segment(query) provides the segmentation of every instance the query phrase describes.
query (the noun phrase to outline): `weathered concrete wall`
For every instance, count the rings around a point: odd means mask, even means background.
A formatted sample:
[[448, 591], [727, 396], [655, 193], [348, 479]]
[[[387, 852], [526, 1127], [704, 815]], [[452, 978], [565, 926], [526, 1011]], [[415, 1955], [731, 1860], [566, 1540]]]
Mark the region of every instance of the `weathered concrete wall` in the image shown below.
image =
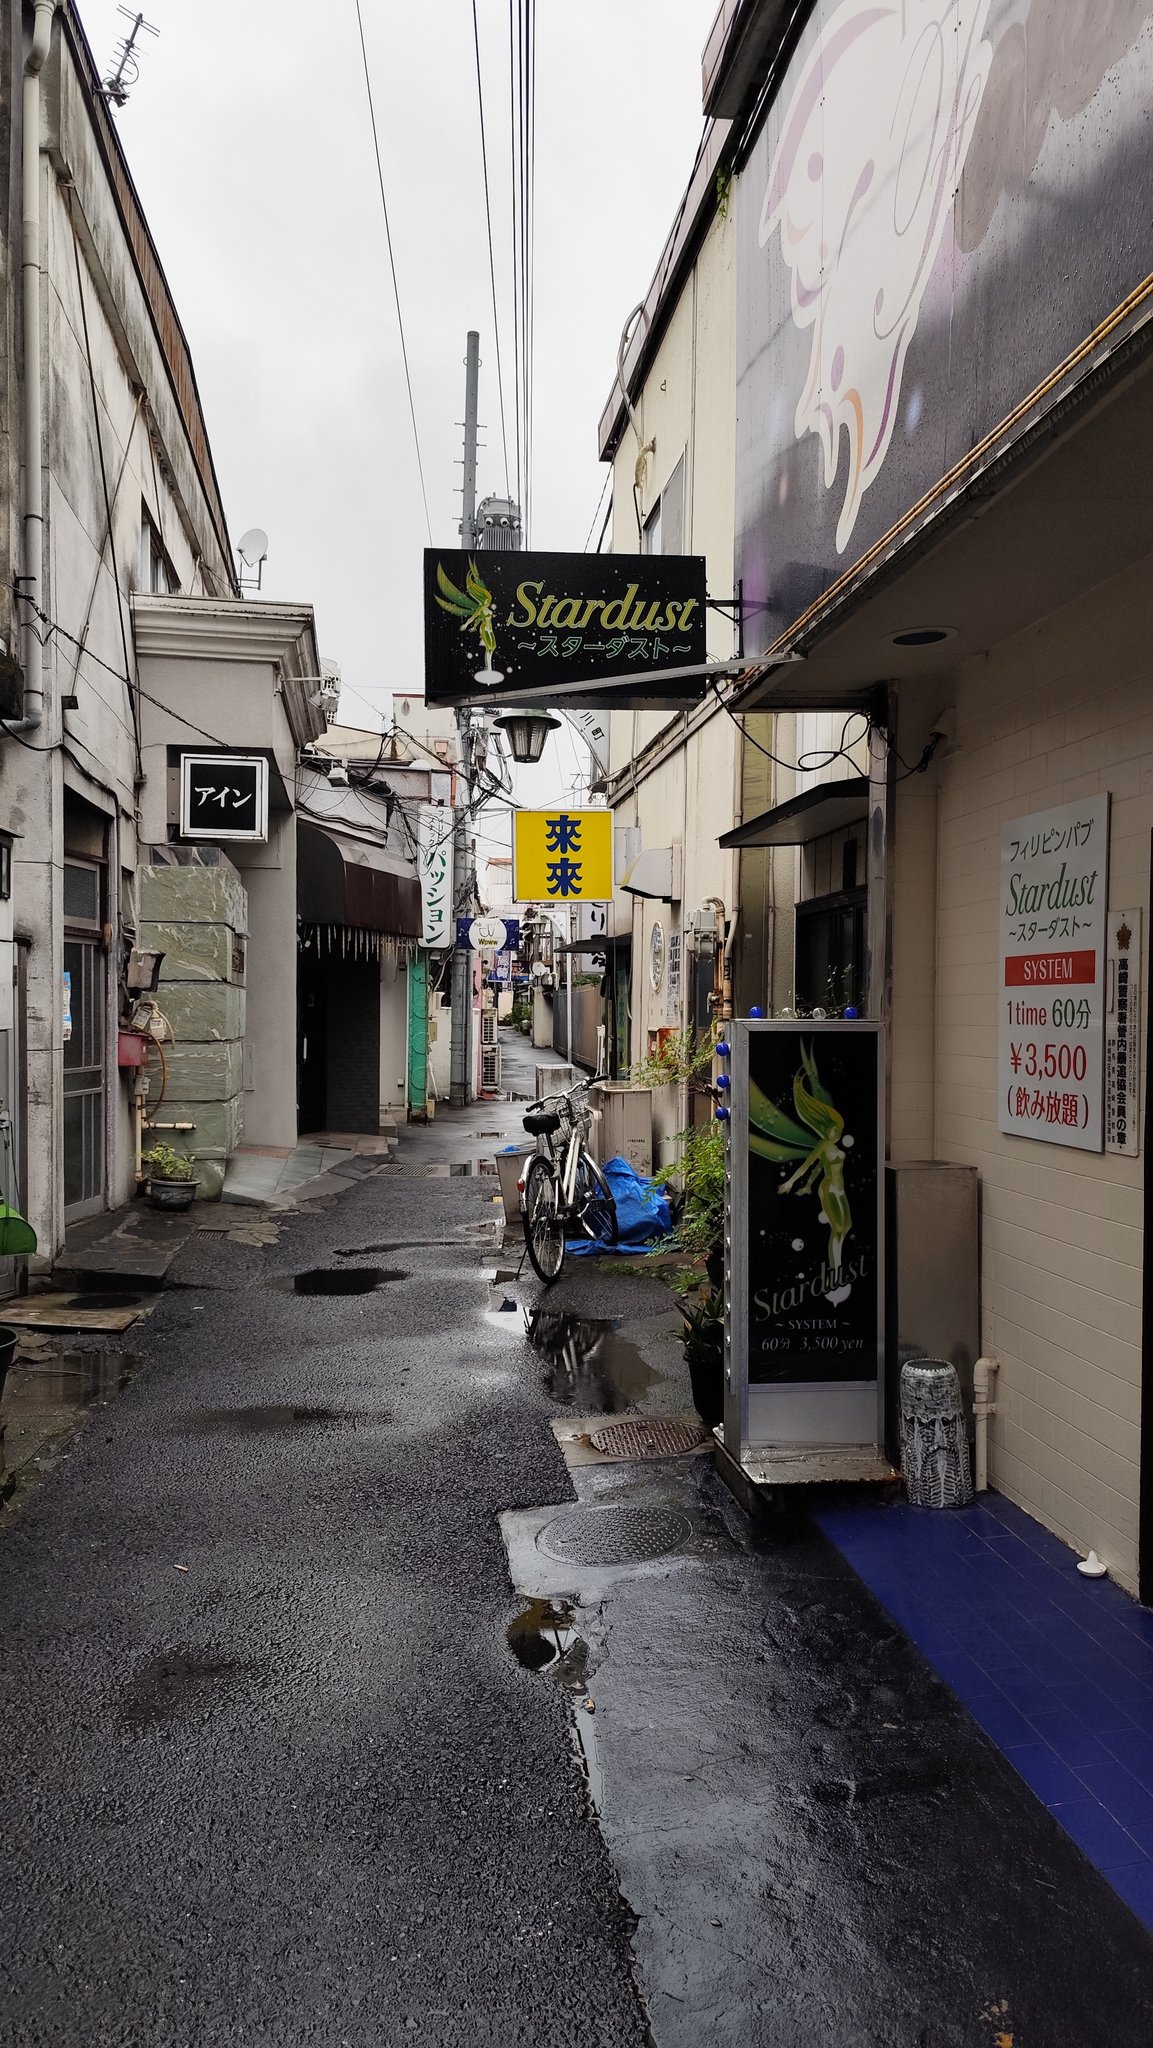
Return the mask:
[[[42, 466], [45, 516], [39, 603], [63, 631], [44, 636], [46, 716], [36, 742], [43, 751], [0, 742], [0, 827], [15, 832], [12, 908], [27, 962], [26, 1092], [24, 1109], [29, 1211], [47, 1259], [63, 1245], [62, 1004], [63, 824], [66, 786], [106, 814], [111, 964], [135, 919], [137, 760], [129, 600], [140, 579], [143, 509], [162, 536], [176, 584], [185, 591], [231, 588], [228, 546], [214, 481], [192, 452], [204, 429], [189, 384], [181, 401], [159, 340], [162, 328], [185, 346], [115, 151], [107, 109], [92, 98], [94, 82], [59, 13], [42, 85], [44, 151], [38, 168], [41, 199], [43, 441], [31, 458]], [[105, 1199], [112, 1205], [129, 1198], [133, 1184], [132, 1092], [115, 1066], [118, 990], [109, 972], [105, 1017]], [[16, 543], [20, 496], [14, 459], [23, 349], [11, 346], [0, 374], [0, 474], [12, 487], [2, 493], [6, 539]], [[0, 217], [0, 275], [8, 283], [6, 333], [15, 344], [20, 297], [12, 282], [20, 257], [9, 205]], [[6, 9], [3, 32], [4, 60], [14, 37], [17, 72], [23, 39], [21, 9]], [[20, 192], [19, 137], [4, 155], [3, 190]], [[111, 506], [109, 522], [101, 477], [102, 452]], [[124, 185], [118, 199], [110, 178], [109, 163]], [[143, 258], [152, 264], [151, 286], [141, 276]], [[2, 136], [9, 135], [6, 95]]]
[[165, 951], [156, 1000], [173, 1028], [173, 1040], [165, 1045], [167, 1076], [163, 1102], [149, 1111], [161, 1123], [190, 1122], [195, 1128], [185, 1135], [156, 1130], [156, 1140], [174, 1143], [196, 1157], [198, 1182], [204, 1195], [220, 1195], [228, 1156], [237, 1147], [244, 1128], [244, 1049], [249, 911], [246, 890], [236, 869], [224, 859], [214, 866], [155, 864], [140, 869], [140, 945]]

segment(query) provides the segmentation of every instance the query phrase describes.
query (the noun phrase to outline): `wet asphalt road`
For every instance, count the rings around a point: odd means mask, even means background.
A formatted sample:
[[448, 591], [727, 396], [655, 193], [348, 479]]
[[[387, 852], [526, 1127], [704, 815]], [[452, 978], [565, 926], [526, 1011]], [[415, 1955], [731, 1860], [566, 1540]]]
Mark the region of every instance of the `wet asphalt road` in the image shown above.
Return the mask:
[[[17, 2048], [386, 2048], [415, 2039], [436, 2048], [688, 2048], [711, 2043], [786, 2048], [1145, 2048], [1152, 2030], [1153, 1944], [803, 1516], [749, 1530], [704, 1461], [566, 1471], [549, 1428], [559, 1384], [509, 1319], [491, 1318], [491, 1183], [382, 1174], [290, 1224], [270, 1251], [202, 1238], [137, 1341], [146, 1366], [0, 1538], [0, 1608], [4, 1616], [0, 1814], [10, 1874], [0, 1939], [0, 2040]], [[590, 1812], [563, 1687], [513, 1661], [504, 1632], [518, 1610], [498, 1518], [575, 1499], [677, 1512], [693, 1531], [680, 1553], [597, 1580], [528, 1551], [529, 1569], [579, 1599], [605, 1797], [599, 1826]], [[654, 1280], [585, 1269], [564, 1282], [555, 1305], [667, 1327], [668, 1296]], [[305, 1266], [371, 1262], [409, 1276], [366, 1295], [301, 1299], [265, 1282]]]
[[369, 1179], [327, 1212], [294, 1221], [270, 1255], [206, 1248], [203, 1270], [232, 1284], [168, 1293], [139, 1337], [146, 1366], [0, 1541], [0, 1609], [4, 1616], [2, 1831], [7, 1863], [0, 2040], [49, 2048], [380, 2047], [394, 2042], [640, 2045], [645, 2031], [628, 1964], [631, 1924], [586, 1801], [561, 1698], [516, 1665], [503, 1636], [514, 1609], [496, 1513], [567, 1491], [537, 1370], [481, 1319], [489, 1294], [475, 1246], [460, 1242], [382, 1257], [413, 1276], [371, 1295], [305, 1300], [260, 1285], [260, 1271], [328, 1262], [338, 1246], [473, 1232], [493, 1211], [480, 1182]]

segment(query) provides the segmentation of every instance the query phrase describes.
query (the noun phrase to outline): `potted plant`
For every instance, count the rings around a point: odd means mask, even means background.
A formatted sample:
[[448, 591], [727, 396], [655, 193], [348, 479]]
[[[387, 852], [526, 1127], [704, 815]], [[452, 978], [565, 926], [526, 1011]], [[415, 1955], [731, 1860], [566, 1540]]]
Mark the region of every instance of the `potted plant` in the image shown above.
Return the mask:
[[142, 1155], [141, 1164], [146, 1169], [148, 1194], [153, 1207], [169, 1211], [184, 1211], [190, 1207], [196, 1193], [195, 1162], [192, 1156], [179, 1153], [171, 1146], [158, 1142]]
[[724, 1136], [717, 1124], [709, 1123], [681, 1133], [681, 1156], [674, 1165], [662, 1169], [654, 1179], [659, 1186], [677, 1180], [681, 1190], [681, 1211], [671, 1242], [692, 1261], [674, 1284], [684, 1327], [683, 1345], [690, 1375], [694, 1404], [703, 1421], [712, 1428], [723, 1418], [723, 1297], [725, 1178]]

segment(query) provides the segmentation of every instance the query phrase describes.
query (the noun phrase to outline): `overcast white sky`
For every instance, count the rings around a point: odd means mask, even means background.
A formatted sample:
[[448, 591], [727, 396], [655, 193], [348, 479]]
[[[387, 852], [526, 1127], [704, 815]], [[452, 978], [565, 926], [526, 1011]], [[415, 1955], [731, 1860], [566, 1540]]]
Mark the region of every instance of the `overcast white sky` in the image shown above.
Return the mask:
[[[142, 38], [141, 77], [117, 123], [191, 347], [233, 540], [256, 524], [271, 535], [263, 595], [314, 603], [322, 651], [342, 665], [345, 721], [364, 723], [422, 669], [421, 555], [426, 539], [352, 0], [143, 0], [160, 38]], [[700, 56], [717, 0], [543, 0], [537, 11], [536, 379], [533, 546], [583, 549], [605, 477], [596, 454], [596, 424], [612, 383], [620, 325], [648, 285], [701, 136]], [[503, 488], [470, 0], [362, 0], [434, 541], [456, 545], [465, 331], [481, 331], [481, 419], [487, 423], [479, 493]], [[508, 0], [479, 0], [500, 315], [511, 312]], [[78, 0], [98, 64], [105, 73], [125, 24], [114, 0]], [[553, 775], [572, 776], [572, 746], [551, 750]], [[501, 337], [511, 404], [511, 325]]]

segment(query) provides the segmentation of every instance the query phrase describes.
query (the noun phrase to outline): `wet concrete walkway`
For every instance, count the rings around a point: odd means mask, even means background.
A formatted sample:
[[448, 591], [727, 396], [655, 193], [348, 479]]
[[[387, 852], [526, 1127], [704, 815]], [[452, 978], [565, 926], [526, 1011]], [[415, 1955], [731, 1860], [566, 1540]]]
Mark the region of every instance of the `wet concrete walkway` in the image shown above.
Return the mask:
[[[821, 1534], [801, 1516], [751, 1532], [701, 1456], [649, 1465], [564, 1458], [554, 1430], [595, 1407], [667, 1417], [683, 1410], [670, 1297], [656, 1276], [582, 1266], [553, 1291], [535, 1349], [523, 1325], [538, 1296], [496, 1247], [495, 1183], [473, 1166], [515, 1131], [519, 1110], [504, 1103], [403, 1136], [395, 1163], [286, 1224], [271, 1247], [195, 1234], [173, 1269], [177, 1285], [133, 1338], [143, 1366], [0, 1537], [3, 1651], [0, 1813], [11, 1881], [0, 1936], [1, 2038], [23, 2048], [384, 2047], [417, 2039], [435, 2048], [690, 2048], [713, 2042], [815, 2048], [1145, 2048], [1153, 1999], [1153, 1943]], [[291, 1275], [360, 1270], [359, 1292], [296, 1293]], [[534, 1651], [547, 1611], [564, 1654]]]

